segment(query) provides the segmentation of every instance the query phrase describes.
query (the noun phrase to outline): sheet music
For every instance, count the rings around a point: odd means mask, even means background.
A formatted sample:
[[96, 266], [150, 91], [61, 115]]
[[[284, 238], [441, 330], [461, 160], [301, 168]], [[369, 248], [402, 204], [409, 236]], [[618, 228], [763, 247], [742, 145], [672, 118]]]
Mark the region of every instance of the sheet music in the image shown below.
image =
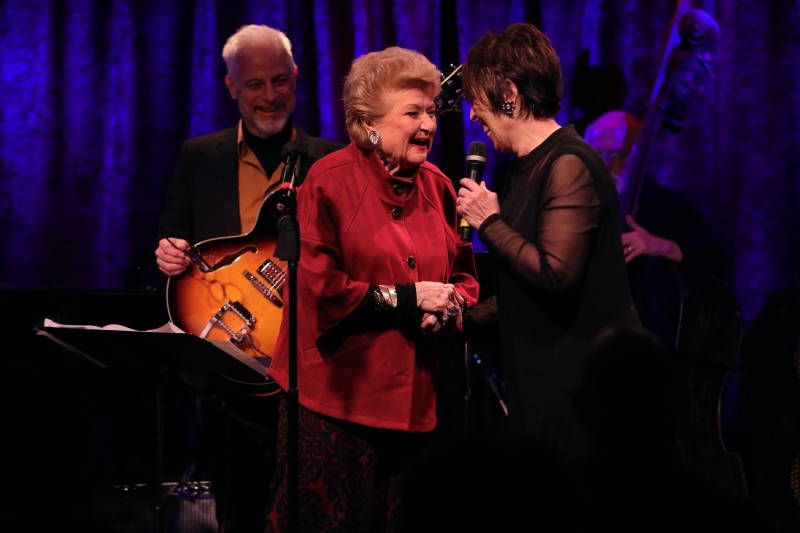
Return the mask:
[[[98, 330], [125, 331], [140, 331], [117, 324], [111, 324], [101, 327], [90, 325], [70, 325], [57, 323], [45, 317], [43, 327], [79, 329]], [[162, 333], [186, 333], [171, 322], [169, 322], [158, 328], [150, 330], [143, 330], [143, 332]]]
[[[61, 324], [45, 318], [42, 327], [55, 328], [118, 331], [150, 333], [170, 333], [187, 334], [173, 323], [169, 322], [158, 328], [150, 330], [141, 331], [117, 324], [111, 324], [101, 327], [90, 325], [73, 325]], [[272, 359], [266, 358], [255, 358], [244, 352], [230, 341], [209, 339], [205, 340], [259, 373], [263, 375]], [[49, 338], [63, 347], [88, 359], [99, 366], [104, 368], [108, 366], [75, 347], [59, 339], [46, 331], [40, 330], [36, 334]]]

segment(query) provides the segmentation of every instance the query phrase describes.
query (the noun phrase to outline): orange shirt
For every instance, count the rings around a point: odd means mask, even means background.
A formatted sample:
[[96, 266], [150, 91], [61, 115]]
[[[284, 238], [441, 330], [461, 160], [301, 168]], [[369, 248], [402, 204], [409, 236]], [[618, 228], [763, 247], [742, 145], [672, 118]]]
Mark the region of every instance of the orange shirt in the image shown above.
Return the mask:
[[[239, 204], [242, 234], [250, 232], [255, 225], [263, 202], [266, 197], [279, 183], [284, 164], [279, 164], [275, 171], [268, 177], [257, 157], [246, 145], [244, 138], [242, 121], [239, 120], [238, 141], [237, 139], [239, 167], [238, 171], [239, 193]], [[291, 140], [296, 140], [296, 132], [293, 127], [292, 131]]]

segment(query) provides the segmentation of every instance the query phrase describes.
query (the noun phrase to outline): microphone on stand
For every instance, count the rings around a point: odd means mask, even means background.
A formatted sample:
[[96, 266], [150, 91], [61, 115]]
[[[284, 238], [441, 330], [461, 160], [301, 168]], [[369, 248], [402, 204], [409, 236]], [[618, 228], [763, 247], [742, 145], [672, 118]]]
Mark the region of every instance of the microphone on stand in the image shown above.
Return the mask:
[[[487, 160], [487, 148], [485, 143], [477, 141], [473, 141], [470, 145], [466, 159], [468, 172], [466, 177], [479, 185], [482, 180], [482, 176]], [[460, 222], [461, 238], [462, 241], [472, 241], [473, 229], [465, 219], [461, 218]]]
[[287, 187], [294, 191], [294, 181], [296, 170], [300, 160], [300, 157], [306, 155], [306, 149], [301, 146], [297, 141], [290, 141], [281, 149], [281, 157], [284, 162], [284, 167], [281, 179], [281, 188]]
[[286, 210], [290, 209], [295, 191], [295, 180], [298, 169], [301, 164], [302, 156], [306, 155], [306, 150], [296, 141], [290, 141], [281, 149], [281, 157], [284, 163], [279, 189], [272, 194], [275, 196], [274, 204], [274, 208], [276, 216], [282, 215]]

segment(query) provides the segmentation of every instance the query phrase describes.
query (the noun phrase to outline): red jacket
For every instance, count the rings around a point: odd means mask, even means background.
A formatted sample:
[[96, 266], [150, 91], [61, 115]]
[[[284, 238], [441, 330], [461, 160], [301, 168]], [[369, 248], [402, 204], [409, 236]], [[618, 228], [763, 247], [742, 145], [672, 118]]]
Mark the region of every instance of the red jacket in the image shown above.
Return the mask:
[[[347, 320], [368, 292], [369, 285], [430, 281], [453, 283], [470, 305], [476, 303], [479, 291], [471, 243], [462, 243], [458, 237], [456, 197], [450, 180], [431, 163], [424, 163], [412, 178], [399, 178], [389, 175], [376, 155], [352, 144], [316, 162], [297, 193], [301, 246], [298, 274], [298, 384], [300, 404], [315, 412], [369, 426], [422, 433], [435, 428], [435, 385], [437, 368], [436, 343], [419, 335], [420, 316], [393, 311], [378, 313], [365, 320]], [[288, 309], [287, 305], [268, 375], [286, 391], [288, 387]]]

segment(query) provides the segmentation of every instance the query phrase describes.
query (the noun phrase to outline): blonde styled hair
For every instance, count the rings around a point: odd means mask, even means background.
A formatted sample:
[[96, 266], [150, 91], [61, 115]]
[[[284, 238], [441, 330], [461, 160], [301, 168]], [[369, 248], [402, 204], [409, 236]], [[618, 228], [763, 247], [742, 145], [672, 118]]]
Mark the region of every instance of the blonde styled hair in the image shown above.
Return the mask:
[[389, 110], [392, 104], [391, 100], [383, 96], [388, 92], [406, 89], [419, 89], [430, 94], [432, 98], [438, 94], [440, 86], [440, 71], [424, 56], [418, 52], [398, 47], [390, 47], [382, 51], [368, 53], [354, 60], [350, 70], [344, 81], [343, 99], [347, 131], [352, 141], [362, 148], [371, 149], [366, 125], [382, 118]]
[[283, 32], [264, 25], [251, 24], [243, 26], [228, 39], [222, 50], [222, 56], [226, 64], [229, 75], [235, 74], [237, 67], [236, 55], [243, 49], [254, 48], [278, 52], [283, 51], [286, 55], [288, 68], [292, 69], [296, 66], [293, 59], [291, 42]]

